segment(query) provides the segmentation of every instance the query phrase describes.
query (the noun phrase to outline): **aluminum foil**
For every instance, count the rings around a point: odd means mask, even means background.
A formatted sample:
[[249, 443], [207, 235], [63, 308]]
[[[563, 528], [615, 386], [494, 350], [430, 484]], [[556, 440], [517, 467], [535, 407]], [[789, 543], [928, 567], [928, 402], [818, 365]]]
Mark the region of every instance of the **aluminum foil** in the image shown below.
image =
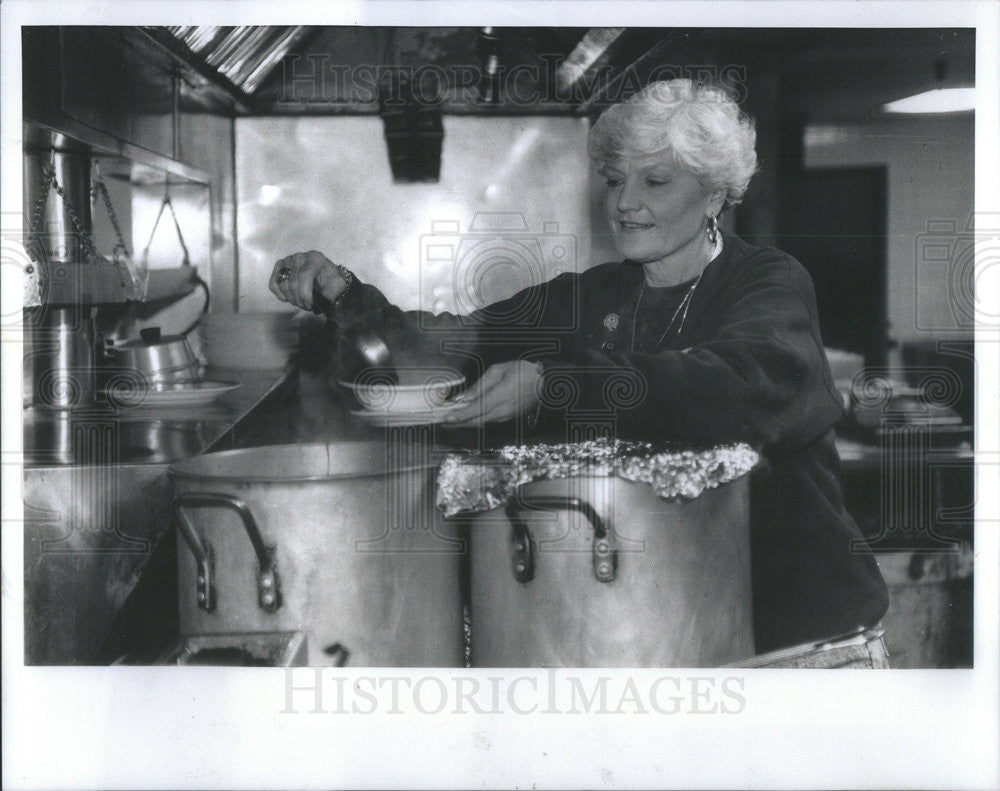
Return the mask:
[[518, 486], [535, 481], [583, 476], [616, 476], [629, 481], [649, 484], [657, 494], [667, 500], [682, 501], [694, 499], [706, 490], [737, 479], [748, 473], [760, 460], [759, 454], [746, 444], [725, 445], [703, 450], [659, 448], [650, 443], [604, 439], [570, 444], [511, 445], [487, 453], [451, 454], [442, 463], [438, 477], [437, 506], [446, 516], [490, 510], [506, 503]]

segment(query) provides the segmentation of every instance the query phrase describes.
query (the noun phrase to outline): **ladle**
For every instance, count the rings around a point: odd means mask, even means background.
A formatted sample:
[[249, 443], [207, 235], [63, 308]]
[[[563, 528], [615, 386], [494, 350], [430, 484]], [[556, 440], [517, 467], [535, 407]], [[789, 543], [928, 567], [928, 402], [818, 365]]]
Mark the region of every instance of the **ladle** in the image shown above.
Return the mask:
[[[399, 377], [390, 351], [384, 340], [373, 330], [363, 327], [349, 328], [344, 335], [350, 350], [347, 362], [351, 374], [356, 375], [362, 371], [378, 374], [379, 378], [389, 384], [399, 384]], [[313, 299], [313, 312], [323, 314], [330, 320], [334, 320], [335, 309], [332, 302], [321, 293], [318, 288], [314, 288]]]

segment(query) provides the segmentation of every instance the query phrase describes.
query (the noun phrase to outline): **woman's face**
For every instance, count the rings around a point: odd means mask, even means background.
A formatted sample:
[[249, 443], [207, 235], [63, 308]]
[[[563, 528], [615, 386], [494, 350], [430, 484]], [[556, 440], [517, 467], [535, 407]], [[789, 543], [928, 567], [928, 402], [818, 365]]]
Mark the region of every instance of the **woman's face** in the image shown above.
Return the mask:
[[615, 240], [624, 256], [639, 263], [651, 263], [663, 260], [680, 253], [682, 257], [693, 249], [700, 249], [704, 243], [706, 216], [719, 212], [724, 197], [710, 195], [695, 177], [678, 166], [669, 155], [660, 154], [635, 158], [625, 157], [612, 160], [601, 167], [600, 172], [606, 181], [605, 207]]

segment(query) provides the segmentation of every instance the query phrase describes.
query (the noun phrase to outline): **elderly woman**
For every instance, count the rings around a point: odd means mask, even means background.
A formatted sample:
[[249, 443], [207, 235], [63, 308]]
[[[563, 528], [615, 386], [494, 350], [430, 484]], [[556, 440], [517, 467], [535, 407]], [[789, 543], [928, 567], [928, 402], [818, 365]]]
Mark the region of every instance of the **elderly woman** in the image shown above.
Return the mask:
[[[888, 607], [886, 589], [873, 557], [859, 546], [860, 532], [843, 507], [833, 429], [843, 410], [823, 353], [812, 281], [799, 262], [779, 250], [756, 247], [718, 229], [719, 213], [740, 202], [756, 167], [754, 123], [722, 91], [680, 79], [652, 84], [629, 100], [606, 111], [592, 129], [588, 147], [606, 183], [604, 210], [624, 260], [562, 275], [466, 317], [403, 313], [389, 306], [381, 294], [317, 252], [297, 253], [276, 262], [269, 286], [279, 298], [307, 309], [313, 308], [314, 287], [335, 304], [334, 319], [343, 329], [376, 316], [383, 326], [407, 327], [429, 339], [448, 338], [482, 374], [446, 418], [458, 427], [518, 418], [540, 430], [558, 429], [571, 409], [579, 413], [607, 411], [610, 380], [625, 377], [633, 383], [631, 397], [616, 408], [615, 430], [620, 438], [675, 441], [705, 446], [735, 442], [752, 444], [767, 461], [755, 480], [751, 544], [756, 643], [759, 652], [840, 635], [876, 623]], [[574, 399], [546, 397], [554, 382], [573, 391]]]

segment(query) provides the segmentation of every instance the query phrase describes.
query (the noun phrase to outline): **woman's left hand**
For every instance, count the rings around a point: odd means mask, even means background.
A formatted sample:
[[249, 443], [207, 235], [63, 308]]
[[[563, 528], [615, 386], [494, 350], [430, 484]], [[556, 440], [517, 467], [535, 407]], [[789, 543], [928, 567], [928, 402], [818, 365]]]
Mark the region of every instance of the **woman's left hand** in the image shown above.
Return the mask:
[[500, 363], [489, 367], [478, 381], [453, 402], [463, 405], [450, 411], [445, 419], [446, 424], [457, 427], [478, 427], [488, 422], [497, 422], [507, 420], [536, 408], [539, 402], [538, 387], [543, 372], [539, 364], [522, 360]]

